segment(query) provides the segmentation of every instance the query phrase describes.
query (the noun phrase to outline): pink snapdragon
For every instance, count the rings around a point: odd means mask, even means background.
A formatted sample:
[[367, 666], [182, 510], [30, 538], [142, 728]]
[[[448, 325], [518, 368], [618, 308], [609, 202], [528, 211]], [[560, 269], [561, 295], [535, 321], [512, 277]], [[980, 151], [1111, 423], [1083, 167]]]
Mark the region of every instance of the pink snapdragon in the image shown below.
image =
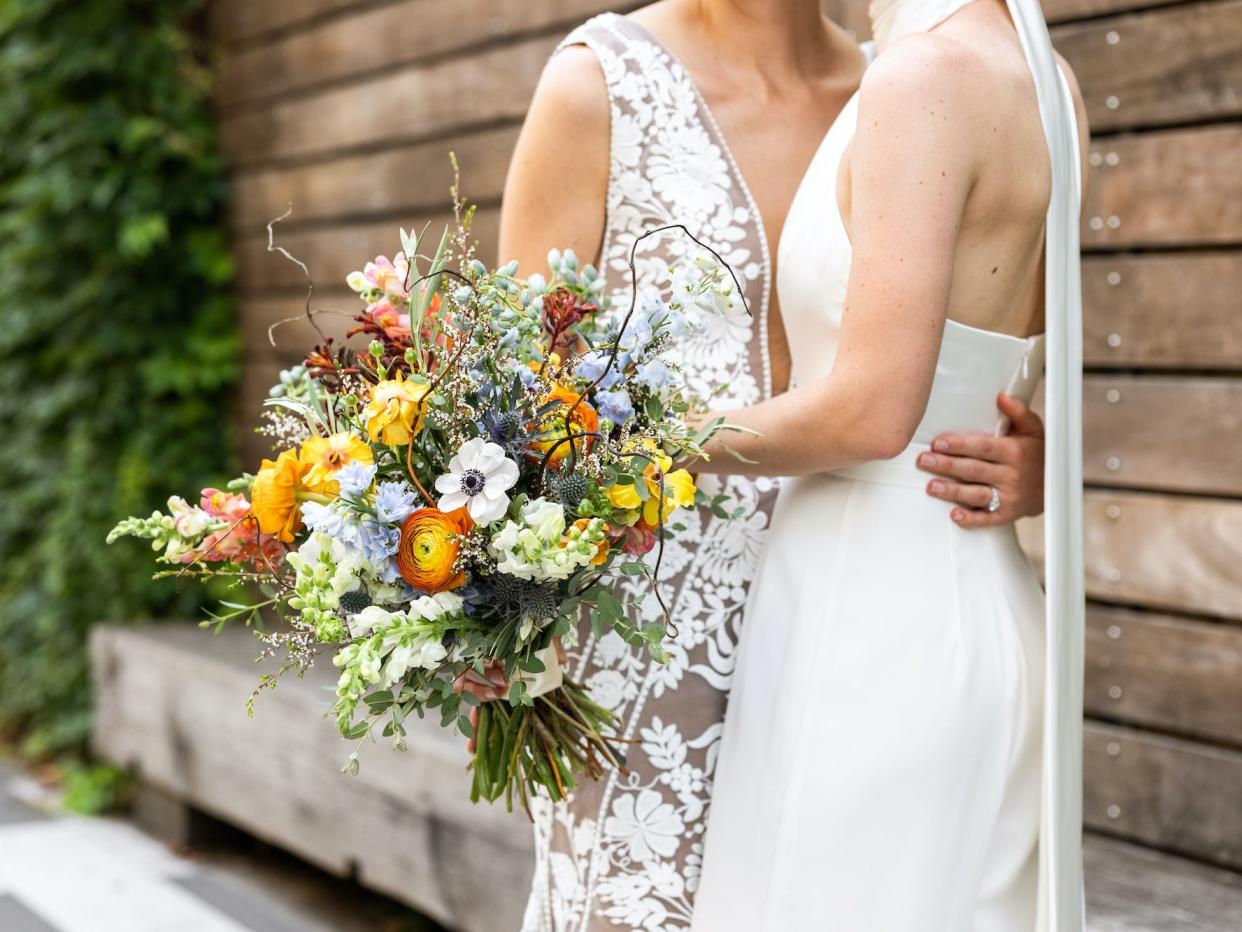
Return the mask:
[[368, 262], [361, 272], [352, 272], [346, 279], [348, 286], [367, 301], [370, 309], [382, 298], [393, 298], [406, 303], [410, 297], [405, 285], [409, 270], [408, 261], [403, 253], [397, 253], [393, 261], [384, 256], [377, 256], [373, 262]]
[[[187, 564], [197, 562], [227, 562], [251, 564], [258, 568], [278, 566], [289, 549], [272, 535], [259, 533], [257, 522], [250, 515], [250, 503], [244, 495], [222, 491], [214, 488], [204, 488], [201, 494], [200, 505], [196, 508], [185, 505], [187, 520], [194, 515], [193, 527], [198, 528], [194, 534], [185, 534], [178, 523], [178, 532], [187, 537], [196, 536], [208, 527], [215, 527], [190, 549], [177, 555], [176, 561]], [[174, 508], [175, 518], [179, 509]]]

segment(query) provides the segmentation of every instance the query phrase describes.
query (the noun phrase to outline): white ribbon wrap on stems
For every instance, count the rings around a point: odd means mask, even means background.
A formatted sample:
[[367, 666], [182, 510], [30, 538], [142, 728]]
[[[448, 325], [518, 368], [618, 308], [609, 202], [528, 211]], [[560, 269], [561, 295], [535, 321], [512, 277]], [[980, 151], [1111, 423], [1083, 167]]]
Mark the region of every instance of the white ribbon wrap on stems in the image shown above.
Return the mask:
[[534, 652], [533, 656], [542, 662], [545, 669], [539, 673], [529, 673], [525, 671], [520, 671], [517, 679], [526, 684], [526, 692], [532, 699], [559, 688], [563, 682], [563, 671], [555, 644]]

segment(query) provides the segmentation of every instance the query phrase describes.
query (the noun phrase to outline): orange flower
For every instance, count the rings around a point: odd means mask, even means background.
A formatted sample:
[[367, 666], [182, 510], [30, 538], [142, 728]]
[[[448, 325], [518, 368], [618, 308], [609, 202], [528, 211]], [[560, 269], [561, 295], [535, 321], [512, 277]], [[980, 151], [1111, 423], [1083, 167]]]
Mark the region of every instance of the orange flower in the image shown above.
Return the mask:
[[469, 532], [474, 525], [464, 507], [448, 513], [442, 512], [435, 508], [422, 508], [411, 513], [403, 523], [397, 556], [400, 575], [416, 589], [428, 593], [434, 593], [461, 587], [467, 577], [464, 571], [455, 571], [454, 566], [460, 551], [460, 542], [456, 538]]
[[294, 540], [294, 534], [302, 524], [297, 493], [302, 490], [301, 478], [303, 469], [296, 450], [285, 450], [273, 461], [264, 459], [251, 489], [251, 510], [258, 521], [260, 530], [264, 533], [276, 536], [278, 540], [291, 545]]
[[549, 459], [549, 467], [555, 469], [570, 453], [571, 444], [579, 456], [590, 452], [595, 437], [589, 436], [580, 440], [566, 441], [565, 418], [572, 409], [569, 419], [571, 432], [575, 435], [592, 434], [598, 430], [598, 417], [593, 407], [583, 399], [579, 402], [581, 395], [564, 386], [557, 386], [542, 400], [545, 406], [555, 402], [560, 402], [543, 420], [540, 426], [543, 438], [530, 444], [532, 449], [543, 455], [554, 449]]

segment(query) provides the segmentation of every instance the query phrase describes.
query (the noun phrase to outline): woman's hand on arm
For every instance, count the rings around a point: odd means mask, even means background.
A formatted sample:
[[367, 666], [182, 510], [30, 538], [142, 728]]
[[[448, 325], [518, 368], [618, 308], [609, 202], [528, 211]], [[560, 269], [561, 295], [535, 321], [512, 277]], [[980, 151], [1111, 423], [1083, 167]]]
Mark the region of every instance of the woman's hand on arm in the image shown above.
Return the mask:
[[604, 231], [610, 163], [610, 107], [605, 80], [595, 55], [584, 46], [571, 46], [555, 54], [548, 62], [533, 97], [511, 161], [504, 192], [500, 225], [499, 262], [517, 259], [522, 275], [547, 274], [546, 258], [550, 249], [573, 249], [584, 263], [596, 261]]
[[[947, 313], [959, 230], [976, 169], [974, 150], [961, 128], [968, 118], [954, 99], [953, 67], [941, 45], [912, 37], [898, 55], [888, 53], [869, 68], [860, 90], [856, 133], [849, 152], [849, 230], [853, 254], [837, 353], [830, 375], [726, 417], [748, 433], [723, 432], [707, 446], [712, 461], [701, 469], [767, 475], [798, 475], [896, 455], [908, 445], [926, 409]], [[726, 447], [757, 463], [737, 462]]]

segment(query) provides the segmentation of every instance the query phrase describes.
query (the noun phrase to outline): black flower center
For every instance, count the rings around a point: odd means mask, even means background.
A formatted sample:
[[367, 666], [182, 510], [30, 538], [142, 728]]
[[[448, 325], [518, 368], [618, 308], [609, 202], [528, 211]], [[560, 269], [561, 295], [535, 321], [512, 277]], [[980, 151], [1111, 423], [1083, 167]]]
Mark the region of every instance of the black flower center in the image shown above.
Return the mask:
[[467, 469], [462, 473], [461, 480], [461, 491], [472, 497], [482, 492], [484, 488], [486, 481], [485, 475], [480, 471], [476, 469]]

